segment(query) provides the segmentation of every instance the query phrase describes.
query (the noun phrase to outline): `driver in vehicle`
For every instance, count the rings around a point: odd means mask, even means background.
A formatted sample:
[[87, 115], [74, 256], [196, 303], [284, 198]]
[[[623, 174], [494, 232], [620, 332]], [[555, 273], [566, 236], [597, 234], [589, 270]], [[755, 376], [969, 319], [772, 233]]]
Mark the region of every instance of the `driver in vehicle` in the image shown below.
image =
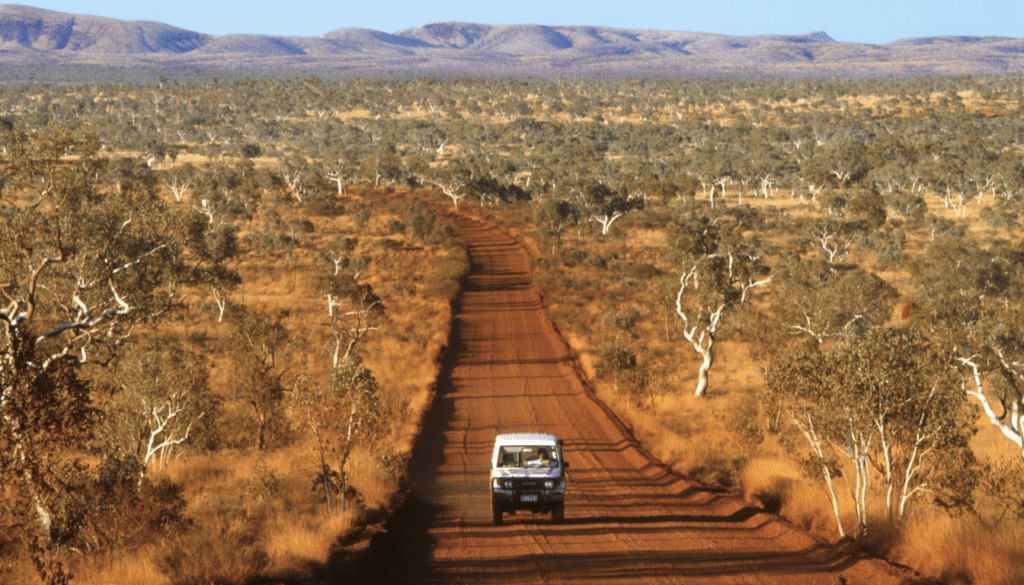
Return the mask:
[[544, 448], [540, 448], [538, 451], [537, 458], [531, 462], [531, 466], [542, 467], [551, 467], [554, 463], [550, 457], [548, 450]]

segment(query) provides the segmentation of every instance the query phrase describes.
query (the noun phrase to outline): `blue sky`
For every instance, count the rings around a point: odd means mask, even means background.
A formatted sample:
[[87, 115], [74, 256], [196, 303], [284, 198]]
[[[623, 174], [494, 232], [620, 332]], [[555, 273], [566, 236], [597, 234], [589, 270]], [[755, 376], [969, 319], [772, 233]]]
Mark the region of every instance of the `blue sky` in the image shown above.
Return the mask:
[[796, 34], [824, 30], [839, 41], [886, 43], [900, 38], [941, 35], [992, 35], [1024, 37], [1024, 0], [840, 0], [832, 2], [801, 0], [689, 0], [517, 0], [497, 2], [492, 0], [449, 0], [441, 3], [410, 0], [342, 1], [314, 0], [177, 0], [173, 2], [126, 2], [122, 0], [38, 0], [30, 5], [65, 12], [102, 16], [128, 20], [153, 20], [208, 34], [250, 33], [289, 36], [318, 36], [338, 28], [359, 27], [394, 32], [432, 22], [450, 20], [495, 24], [593, 25], [746, 35], [769, 33]]

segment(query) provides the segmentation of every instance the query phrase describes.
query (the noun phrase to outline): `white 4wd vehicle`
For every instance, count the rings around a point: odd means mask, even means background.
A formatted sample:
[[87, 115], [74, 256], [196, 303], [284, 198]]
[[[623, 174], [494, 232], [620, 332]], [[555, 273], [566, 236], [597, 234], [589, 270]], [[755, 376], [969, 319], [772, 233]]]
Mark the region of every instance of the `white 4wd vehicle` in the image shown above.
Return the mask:
[[554, 523], [561, 523], [564, 519], [564, 499], [567, 462], [563, 459], [562, 442], [552, 435], [535, 433], [515, 433], [496, 436], [492, 456], [486, 467], [490, 470], [491, 505], [494, 525], [502, 525], [504, 513], [514, 514], [518, 510], [528, 510], [534, 513], [551, 513]]

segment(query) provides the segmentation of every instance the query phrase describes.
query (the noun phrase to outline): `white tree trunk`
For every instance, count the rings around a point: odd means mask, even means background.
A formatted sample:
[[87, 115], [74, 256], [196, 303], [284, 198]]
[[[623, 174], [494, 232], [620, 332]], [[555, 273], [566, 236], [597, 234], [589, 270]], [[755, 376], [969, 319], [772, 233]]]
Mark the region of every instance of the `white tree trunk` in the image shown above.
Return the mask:
[[1016, 445], [1018, 454], [1024, 459], [1024, 408], [1016, 401], [1012, 401], [1010, 409], [1010, 424], [1006, 423], [996, 412], [984, 391], [984, 384], [979, 366], [970, 359], [960, 358], [961, 363], [972, 369], [972, 377], [975, 387], [974, 392], [968, 389], [965, 381], [964, 390], [966, 394], [978, 400], [991, 423], [1006, 437]]
[[713, 364], [714, 360], [714, 353], [713, 348], [714, 342], [713, 337], [703, 351], [697, 349], [702, 356], [702, 363], [699, 369], [698, 376], [698, 383], [695, 395], [697, 397], [705, 397], [708, 386], [709, 371]]
[[622, 217], [623, 214], [619, 212], [615, 212], [610, 215], [596, 216], [592, 216], [591, 220], [599, 223], [602, 227], [601, 235], [603, 236], [608, 234], [611, 226], [618, 218]]
[[805, 421], [791, 411], [790, 414], [791, 418], [808, 441], [814, 454], [822, 464], [823, 477], [832, 508], [840, 538], [845, 538], [846, 534], [838, 505], [838, 501], [832, 476], [825, 459], [822, 443], [815, 430], [812, 416], [808, 413]]

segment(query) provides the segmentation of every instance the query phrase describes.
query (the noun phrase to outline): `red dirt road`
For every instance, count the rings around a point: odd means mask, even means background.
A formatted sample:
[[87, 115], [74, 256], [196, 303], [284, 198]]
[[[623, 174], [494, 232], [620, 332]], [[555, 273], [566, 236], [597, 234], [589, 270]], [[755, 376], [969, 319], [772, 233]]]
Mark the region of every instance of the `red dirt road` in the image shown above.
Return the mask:
[[[409, 501], [389, 523], [389, 552], [375, 559], [392, 580], [409, 582], [528, 584], [682, 583], [889, 584], [915, 582], [914, 574], [884, 562], [826, 544], [731, 495], [705, 489], [682, 478], [641, 449], [621, 423], [581, 382], [575, 362], [551, 323], [531, 282], [527, 253], [508, 234], [473, 220], [459, 218], [459, 232], [469, 244], [473, 266], [455, 316], [452, 341], [433, 407], [414, 452], [411, 474], [413, 485]], [[542, 431], [566, 440], [566, 458], [570, 463], [564, 524], [552, 525], [550, 515], [506, 514], [504, 526], [491, 525], [486, 464], [496, 433]]]

